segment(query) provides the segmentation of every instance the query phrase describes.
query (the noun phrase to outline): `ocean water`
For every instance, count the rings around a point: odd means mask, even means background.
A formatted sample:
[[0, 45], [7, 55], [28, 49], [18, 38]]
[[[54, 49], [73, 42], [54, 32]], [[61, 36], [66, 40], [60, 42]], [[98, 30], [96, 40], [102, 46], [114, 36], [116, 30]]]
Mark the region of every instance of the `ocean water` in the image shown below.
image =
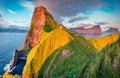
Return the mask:
[[[5, 72], [4, 67], [8, 64], [9, 64], [13, 56], [13, 53], [16, 48], [19, 49], [21, 48], [24, 41], [24, 39], [26, 35], [26, 33], [0, 33], [0, 74], [3, 74]], [[21, 66], [20, 64], [19, 66]], [[24, 64], [24, 61], [23, 62]]]

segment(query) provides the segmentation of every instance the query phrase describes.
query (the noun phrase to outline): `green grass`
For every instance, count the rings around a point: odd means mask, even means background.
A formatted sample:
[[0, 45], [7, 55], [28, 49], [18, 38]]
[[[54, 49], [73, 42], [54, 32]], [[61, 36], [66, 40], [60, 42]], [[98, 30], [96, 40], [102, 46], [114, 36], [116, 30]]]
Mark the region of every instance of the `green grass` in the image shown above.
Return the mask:
[[[86, 40], [82, 37], [77, 37], [74, 33], [68, 32], [75, 38], [71, 42], [55, 51], [45, 62], [39, 72], [38, 77], [39, 78], [44, 78], [42, 77], [51, 78], [120, 78], [120, 45], [120, 38], [115, 42], [111, 44], [109, 44], [105, 47], [99, 52], [96, 51], [98, 51], [93, 45], [93, 44]], [[70, 55], [68, 57], [64, 58], [61, 60], [59, 60], [61, 56], [61, 54], [63, 50], [68, 50], [70, 51]]]
[[[54, 52], [53, 53], [45, 62], [39, 72], [38, 78], [41, 78], [45, 76], [51, 78], [56, 78], [56, 77], [60, 78], [58, 77], [63, 78], [71, 78], [79, 76], [79, 73], [82, 73], [82, 69], [83, 71], [86, 66], [87, 65], [91, 62], [90, 61], [93, 57], [90, 56], [94, 56], [96, 51], [97, 51], [91, 43], [87, 41], [82, 37], [76, 37], [74, 33], [73, 35], [75, 39], [71, 41], [71, 42], [64, 46], [58, 49]], [[69, 50], [70, 52], [69, 56], [60, 60], [61, 54], [63, 50]], [[88, 46], [90, 46], [90, 50], [88, 50]]]
[[50, 24], [46, 22], [44, 28], [43, 28], [45, 32], [50, 32], [55, 29], [53, 27], [49, 25]]

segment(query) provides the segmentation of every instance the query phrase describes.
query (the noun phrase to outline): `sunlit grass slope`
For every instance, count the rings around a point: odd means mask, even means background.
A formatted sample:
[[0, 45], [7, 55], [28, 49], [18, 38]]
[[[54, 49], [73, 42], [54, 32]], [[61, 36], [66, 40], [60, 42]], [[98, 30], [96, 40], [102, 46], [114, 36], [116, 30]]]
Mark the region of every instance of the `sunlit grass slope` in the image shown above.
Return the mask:
[[[45, 62], [42, 67], [39, 71], [39, 73], [38, 78], [120, 78], [120, 45], [120, 38], [111, 44], [109, 44], [105, 47], [99, 52], [97, 53], [93, 53], [97, 51], [96, 50], [94, 47], [90, 47], [88, 50], [88, 46], [92, 46], [88, 42], [81, 38], [76, 38], [78, 39], [74, 39], [70, 42], [64, 46], [58, 49], [53, 53], [51, 55]], [[65, 50], [66, 50], [70, 53], [67, 54], [69, 55], [63, 56]], [[87, 44], [89, 45], [84, 45]]]
[[110, 35], [97, 38], [85, 38], [90, 41], [91, 41], [98, 50], [100, 50], [108, 44], [110, 44], [114, 42], [119, 38], [120, 34], [120, 33], [116, 33], [114, 34], [110, 34]]
[[[43, 78], [43, 77], [50, 78], [96, 78], [100, 76], [95, 75], [101, 73], [102, 72], [98, 70], [102, 67], [101, 66], [102, 63], [103, 65], [103, 60], [105, 60], [106, 59], [102, 57], [106, 57], [107, 58], [104, 54], [108, 52], [107, 51], [103, 51], [105, 46], [111, 43], [114, 43], [110, 45], [117, 46], [113, 44], [116, 43], [118, 44], [117, 40], [119, 37], [119, 33], [117, 34], [112, 34], [104, 37], [98, 38], [87, 38], [87, 39], [77, 35], [71, 32], [65, 28], [57, 28], [53, 30], [52, 30], [49, 32], [47, 32], [43, 29], [41, 32], [40, 43], [34, 47], [32, 49], [29, 53], [28, 55], [27, 62], [24, 68], [23, 75], [26, 78], [30, 78], [34, 77]], [[114, 66], [113, 69], [116, 69]], [[114, 51], [113, 49], [111, 53]], [[105, 65], [102, 66], [103, 68]], [[110, 71], [108, 71], [108, 72], [112, 72]], [[104, 45], [99, 45], [102, 44]], [[111, 56], [110, 59], [112, 58]], [[98, 45], [97, 43], [98, 41]], [[107, 73], [107, 69], [106, 71]], [[112, 77], [114, 77], [113, 75]], [[103, 76], [102, 78], [104, 78]], [[106, 76], [105, 78], [107, 78]]]
[[8, 72], [7, 72], [0, 78], [23, 78], [21, 76], [17, 75], [12, 75]]
[[48, 58], [45, 62], [42, 67], [39, 71], [39, 73], [38, 78], [44, 78], [42, 77], [49, 78], [71, 78], [75, 77], [73, 78], [78, 78], [78, 77], [81, 72], [82, 75], [82, 72], [83, 74], [82, 69], [83, 71], [87, 64], [88, 65], [89, 65], [91, 58], [95, 56], [96, 54], [97, 49], [95, 49], [93, 45], [88, 41], [84, 39], [84, 38], [72, 33], [70, 33], [71, 35], [74, 39], [72, 40], [67, 44], [63, 46], [62, 46], [58, 49], [53, 52], [49, 58], [48, 56]]
[[59, 28], [51, 32], [50, 33], [48, 36], [48, 38], [43, 40], [39, 45], [37, 45], [34, 47], [32, 49], [28, 55], [27, 61], [25, 66], [24, 69], [23, 73], [26, 78], [30, 78], [34, 75], [37, 74], [42, 65], [47, 58], [47, 57], [51, 55], [51, 53], [52, 53], [57, 49], [62, 46], [66, 45], [68, 43], [73, 39], [70, 34], [69, 34], [65, 31], [63, 29], [59, 29]]

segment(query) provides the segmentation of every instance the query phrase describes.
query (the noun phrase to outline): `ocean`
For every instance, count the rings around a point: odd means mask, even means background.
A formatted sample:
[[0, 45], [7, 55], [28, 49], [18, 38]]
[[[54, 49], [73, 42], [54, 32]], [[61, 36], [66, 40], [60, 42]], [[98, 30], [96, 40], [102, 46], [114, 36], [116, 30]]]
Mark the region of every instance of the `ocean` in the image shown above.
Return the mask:
[[5, 66], [9, 64], [13, 56], [14, 51], [16, 48], [19, 49], [21, 48], [24, 41], [24, 39], [26, 35], [26, 33], [7, 33], [9, 32], [3, 33], [4, 32], [0, 33], [0, 75], [4, 73], [5, 71]]

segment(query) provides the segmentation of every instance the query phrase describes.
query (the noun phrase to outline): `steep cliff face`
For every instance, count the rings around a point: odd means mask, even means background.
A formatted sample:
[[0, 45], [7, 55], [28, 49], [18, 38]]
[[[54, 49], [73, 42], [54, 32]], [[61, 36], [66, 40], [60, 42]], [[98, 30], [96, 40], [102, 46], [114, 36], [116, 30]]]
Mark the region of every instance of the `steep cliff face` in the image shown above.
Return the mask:
[[60, 27], [58, 25], [54, 20], [50, 13], [47, 12], [46, 8], [45, 8], [41, 6], [38, 7], [36, 7], [33, 14], [31, 22], [31, 24], [30, 28], [27, 33], [26, 38], [24, 42], [23, 49], [29, 48], [30, 46], [30, 48], [35, 46], [35, 45], [39, 44], [40, 40], [41, 35], [40, 37], [41, 34], [40, 34], [44, 26], [45, 31], [49, 32], [55, 28]]
[[82, 28], [84, 27], [78, 28], [71, 28], [70, 30], [76, 33], [81, 34], [102, 34], [103, 33], [99, 25], [97, 26], [96, 26], [89, 28]]

